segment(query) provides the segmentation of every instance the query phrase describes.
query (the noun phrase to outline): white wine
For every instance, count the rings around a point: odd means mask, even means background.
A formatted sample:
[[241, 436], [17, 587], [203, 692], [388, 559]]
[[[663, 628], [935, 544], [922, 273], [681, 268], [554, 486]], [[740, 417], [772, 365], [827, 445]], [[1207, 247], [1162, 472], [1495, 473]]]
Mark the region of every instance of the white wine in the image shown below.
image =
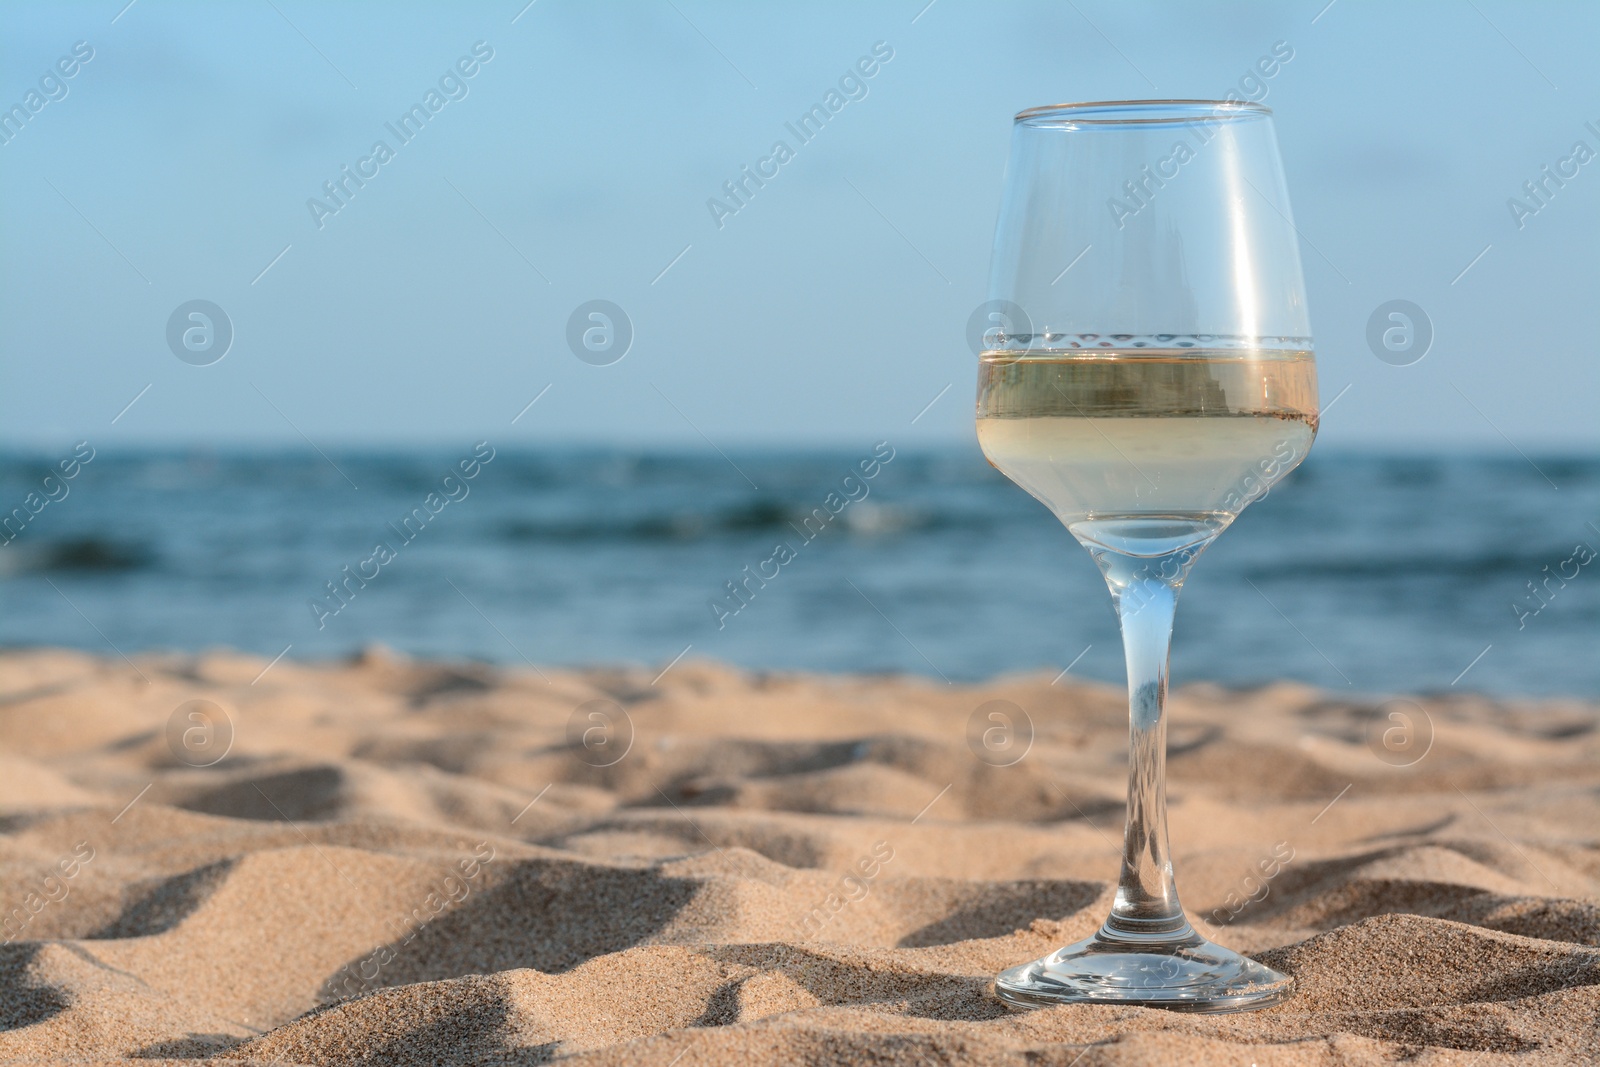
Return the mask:
[[[1299, 252], [1269, 111], [1257, 105], [1198, 101], [1122, 101], [1045, 106], [1018, 114], [991, 263], [989, 299], [968, 317], [966, 338], [983, 337], [976, 425], [982, 449], [995, 467], [1050, 508], [1085, 548], [1106, 581], [1122, 630], [1129, 698], [1129, 766], [1126, 821], [1115, 901], [1098, 932], [996, 976], [995, 995], [1014, 1008], [1088, 1002], [1202, 1012], [1246, 1010], [1281, 1003], [1293, 993], [1295, 978], [1205, 939], [1186, 918], [1173, 876], [1165, 793], [1169, 654], [1178, 596], [1195, 560], [1242, 510], [1302, 462], [1318, 428], [1316, 381]], [[1155, 159], [1177, 140], [1166, 163], [1130, 180], [1139, 160]], [[1174, 159], [1184, 167], [1181, 183], [1165, 180]], [[1094, 194], [1121, 189], [1131, 203]]]
[[1315, 366], [1310, 352], [1245, 349], [1140, 349], [1029, 353], [986, 352], [981, 358], [977, 411], [978, 441], [991, 464], [1050, 508], [1076, 535], [1098, 541], [1093, 528], [1135, 524], [1148, 530], [1165, 520], [1173, 537], [1188, 529], [1208, 540], [1304, 459], [1316, 431], [1318, 418]]

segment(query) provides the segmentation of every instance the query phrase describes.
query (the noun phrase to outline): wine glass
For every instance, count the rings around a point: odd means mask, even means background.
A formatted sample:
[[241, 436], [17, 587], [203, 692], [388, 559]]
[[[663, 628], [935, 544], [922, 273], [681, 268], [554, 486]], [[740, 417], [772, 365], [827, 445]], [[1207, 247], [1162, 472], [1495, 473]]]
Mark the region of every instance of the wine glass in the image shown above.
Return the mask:
[[979, 372], [976, 433], [990, 463], [1049, 507], [1094, 559], [1108, 583], [1122, 628], [1130, 697], [1130, 776], [1120, 880], [1112, 911], [1096, 935], [998, 975], [996, 993], [1014, 1007], [1085, 1001], [1216, 1012], [1268, 1006], [1291, 994], [1292, 979], [1197, 934], [1179, 903], [1168, 847], [1165, 802], [1165, 704], [1171, 632], [1177, 594], [1195, 559], [1239, 514], [1305, 458], [1318, 424], [1316, 375], [1298, 250], [1269, 108], [1246, 102], [1167, 100], [1067, 104], [1029, 109], [1016, 116], [994, 249]]

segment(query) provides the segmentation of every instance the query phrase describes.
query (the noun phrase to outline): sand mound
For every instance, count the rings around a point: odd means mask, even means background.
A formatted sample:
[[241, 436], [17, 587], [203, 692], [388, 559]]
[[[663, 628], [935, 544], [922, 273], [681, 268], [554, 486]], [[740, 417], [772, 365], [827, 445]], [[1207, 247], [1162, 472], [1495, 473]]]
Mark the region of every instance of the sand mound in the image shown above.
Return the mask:
[[[1269, 1011], [1211, 1018], [1086, 1005], [1013, 1014], [989, 992], [994, 973], [1092, 931], [1109, 905], [1120, 842], [1126, 730], [1120, 692], [1024, 677], [963, 689], [916, 680], [753, 675], [687, 661], [664, 676], [624, 669], [544, 673], [411, 661], [376, 650], [344, 665], [267, 664], [232, 654], [140, 659], [145, 682], [120, 662], [49, 650], [0, 656], [0, 920], [0, 1062], [222, 1062], [234, 1064], [835, 1063], [1125, 1064], [1596, 1063], [1600, 1044], [1600, 710], [1567, 701], [1535, 705], [1457, 695], [1407, 704], [1417, 736], [1399, 751], [1383, 742], [1393, 704], [1339, 699], [1291, 684], [1237, 692], [1204, 685], [1175, 693], [1170, 769], [1175, 860], [1189, 913], [1213, 936], [1296, 976], [1297, 996]], [[191, 701], [219, 708], [225, 720], [195, 734]], [[1015, 732], [991, 744], [997, 706]]]

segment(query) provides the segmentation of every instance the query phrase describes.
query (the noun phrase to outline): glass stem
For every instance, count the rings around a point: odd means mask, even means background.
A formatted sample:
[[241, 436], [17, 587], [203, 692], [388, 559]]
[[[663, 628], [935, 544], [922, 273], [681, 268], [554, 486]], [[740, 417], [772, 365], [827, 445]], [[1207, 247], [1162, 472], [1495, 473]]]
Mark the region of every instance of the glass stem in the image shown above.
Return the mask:
[[1130, 699], [1129, 777], [1122, 865], [1115, 903], [1102, 931], [1104, 937], [1145, 942], [1174, 942], [1195, 936], [1183, 912], [1176, 889], [1168, 843], [1165, 788], [1166, 732], [1165, 706], [1168, 686], [1169, 652], [1177, 597], [1189, 565], [1198, 553], [1193, 547], [1162, 556], [1143, 557], [1111, 552], [1095, 553], [1116, 604], [1123, 638]]

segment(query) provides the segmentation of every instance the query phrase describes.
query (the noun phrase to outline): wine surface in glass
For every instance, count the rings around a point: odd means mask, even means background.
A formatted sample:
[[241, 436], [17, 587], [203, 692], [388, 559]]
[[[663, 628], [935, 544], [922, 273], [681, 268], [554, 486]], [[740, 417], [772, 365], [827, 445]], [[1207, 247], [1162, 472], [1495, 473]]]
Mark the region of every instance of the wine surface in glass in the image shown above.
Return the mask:
[[1315, 364], [1310, 352], [1249, 349], [1140, 349], [1131, 351], [985, 352], [981, 358], [977, 411], [977, 438], [990, 463], [1049, 507], [1076, 536], [1121, 549], [1119, 531], [1153, 543], [1137, 555], [1210, 539], [1305, 458], [1315, 434], [1318, 418]]

